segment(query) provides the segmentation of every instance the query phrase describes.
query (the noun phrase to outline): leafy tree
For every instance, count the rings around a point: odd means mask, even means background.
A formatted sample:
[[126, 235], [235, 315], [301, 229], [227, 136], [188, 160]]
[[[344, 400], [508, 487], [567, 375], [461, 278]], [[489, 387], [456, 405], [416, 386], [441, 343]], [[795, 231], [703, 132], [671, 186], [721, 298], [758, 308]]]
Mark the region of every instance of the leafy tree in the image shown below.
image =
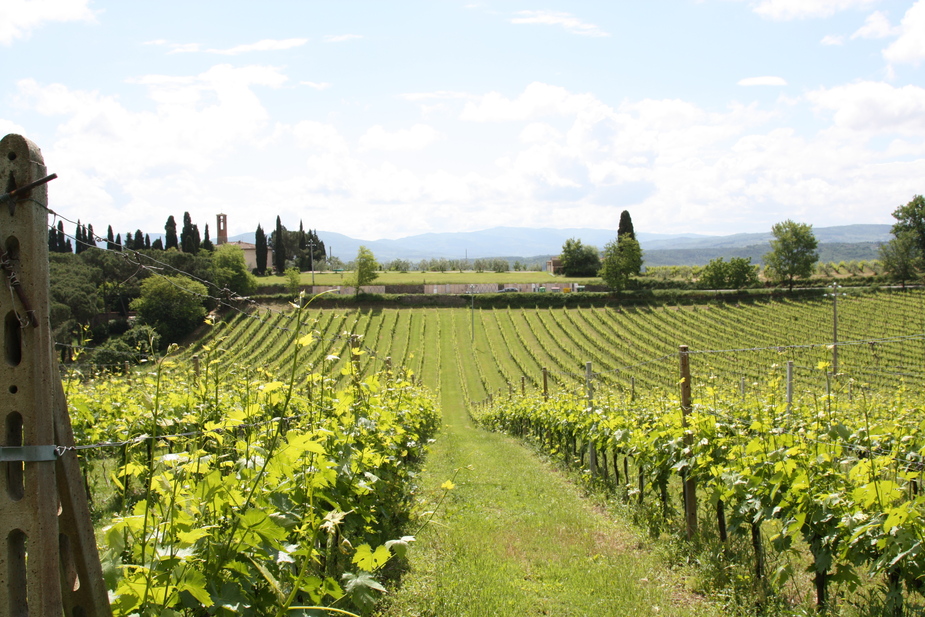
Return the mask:
[[618, 238], [626, 234], [628, 234], [632, 239], [636, 240], [633, 224], [629, 212], [625, 210], [621, 212], [618, 229]]
[[179, 246], [178, 238], [176, 228], [176, 223], [174, 217], [170, 215], [165, 225], [164, 249], [168, 250], [172, 248], [178, 248]]
[[165, 249], [163, 241], [161, 238], [156, 238], [151, 244], [150, 248], [153, 250], [163, 251]]
[[640, 271], [643, 259], [639, 243], [627, 232], [605, 245], [604, 254], [599, 275], [609, 288], [618, 293], [627, 288], [632, 277]]
[[360, 246], [355, 261], [354, 272], [352, 276], [346, 281], [348, 285], [355, 287], [355, 295], [359, 294], [362, 286], [368, 285], [378, 277], [378, 264], [371, 250], [364, 246]]
[[240, 247], [232, 244], [222, 244], [214, 252], [211, 259], [212, 267], [215, 284], [220, 288], [226, 288], [239, 295], [248, 295], [253, 293], [257, 286], [257, 280], [248, 270], [243, 251]]
[[260, 224], [258, 224], [255, 235], [256, 257], [256, 269], [258, 274], [262, 275], [266, 272], [267, 266], [267, 238], [265, 233]]
[[388, 268], [391, 271], [395, 271], [403, 273], [407, 273], [411, 268], [411, 264], [408, 260], [400, 259], [396, 259], [391, 261]]
[[914, 231], [902, 231], [888, 242], [880, 246], [880, 261], [883, 267], [894, 280], [900, 281], [901, 285], [905, 288], [905, 282], [916, 278], [923, 267], [923, 258]]
[[893, 235], [898, 238], [905, 233], [909, 233], [914, 240], [919, 254], [925, 255], [925, 198], [921, 195], [915, 195], [912, 200], [905, 205], [898, 207], [891, 215], [897, 220], [892, 229]]
[[97, 291], [98, 272], [75, 255], [51, 255], [49, 262], [49, 268], [51, 284], [49, 290], [51, 303], [59, 309], [52, 311], [52, 327], [55, 332], [55, 338], [60, 342], [70, 343], [70, 335], [76, 332], [76, 326], [89, 324], [92, 318], [104, 309]]
[[294, 295], [298, 294], [301, 286], [301, 273], [297, 267], [292, 267], [285, 270], [286, 286], [290, 294]]
[[569, 238], [563, 246], [561, 254], [562, 272], [566, 277], [591, 277], [596, 276], [601, 266], [601, 261], [596, 247], [583, 245], [579, 239]]
[[711, 260], [702, 270], [700, 276], [701, 287], [708, 289], [739, 289], [753, 285], [758, 282], [758, 274], [756, 265], [751, 264], [751, 258], [735, 257], [726, 263], [722, 257]]
[[808, 224], [797, 223], [789, 219], [772, 226], [772, 233], [775, 239], [771, 241], [771, 251], [764, 256], [764, 262], [773, 279], [780, 282], [786, 281], [792, 291], [795, 279], [809, 277], [818, 258], [817, 246], [818, 242], [812, 231], [812, 226]]
[[142, 323], [152, 326], [160, 336], [164, 345], [179, 342], [202, 322], [207, 312], [201, 298], [207, 294], [206, 286], [183, 275], [177, 276], [152, 276], [143, 281], [141, 287], [141, 295], [131, 303], [131, 308], [136, 311]]

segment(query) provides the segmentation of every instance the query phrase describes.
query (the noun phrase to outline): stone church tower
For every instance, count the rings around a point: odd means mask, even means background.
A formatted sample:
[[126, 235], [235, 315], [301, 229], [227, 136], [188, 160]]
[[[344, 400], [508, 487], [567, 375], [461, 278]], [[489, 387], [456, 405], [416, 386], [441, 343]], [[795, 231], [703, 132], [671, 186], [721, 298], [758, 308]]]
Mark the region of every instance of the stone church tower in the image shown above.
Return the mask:
[[227, 214], [217, 214], [217, 236], [216, 245], [221, 245], [228, 242], [227, 225]]

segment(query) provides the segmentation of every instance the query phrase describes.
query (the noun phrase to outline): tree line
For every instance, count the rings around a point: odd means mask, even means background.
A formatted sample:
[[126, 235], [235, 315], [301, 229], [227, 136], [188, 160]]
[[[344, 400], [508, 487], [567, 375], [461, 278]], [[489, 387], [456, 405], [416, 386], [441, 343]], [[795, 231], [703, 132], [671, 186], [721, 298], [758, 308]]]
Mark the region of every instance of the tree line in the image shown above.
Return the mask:
[[[603, 252], [592, 246], [582, 244], [580, 240], [571, 237], [563, 246], [560, 257], [562, 273], [566, 276], [579, 277], [600, 277], [612, 290], [619, 292], [631, 285], [634, 277], [640, 274], [643, 263], [643, 257], [634, 233], [631, 219], [628, 211], [622, 211], [617, 238], [606, 245]], [[897, 207], [892, 214], [896, 221], [892, 228], [892, 239], [880, 246], [877, 268], [904, 287], [907, 281], [920, 281], [925, 275], [925, 197], [916, 194], [907, 204]], [[765, 278], [771, 283], [788, 286], [791, 290], [797, 282], [809, 278], [816, 272], [819, 259], [819, 244], [812, 231], [812, 225], [788, 220], [772, 225], [771, 250], [763, 256]], [[759, 265], [751, 263], [751, 257], [734, 257], [727, 261], [721, 257], [712, 260], [697, 271], [701, 286], [711, 289], [740, 289], [759, 285]], [[825, 272], [833, 268], [824, 266]]]

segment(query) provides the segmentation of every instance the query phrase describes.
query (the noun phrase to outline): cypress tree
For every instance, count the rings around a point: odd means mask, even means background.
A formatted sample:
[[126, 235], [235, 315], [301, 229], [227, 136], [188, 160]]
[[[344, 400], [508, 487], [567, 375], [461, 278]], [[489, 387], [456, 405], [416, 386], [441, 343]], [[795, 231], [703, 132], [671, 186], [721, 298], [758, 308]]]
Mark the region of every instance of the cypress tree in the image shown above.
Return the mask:
[[203, 242], [202, 240], [200, 247], [209, 251], [210, 252], [214, 251], [214, 246], [210, 239], [209, 228], [208, 224], [206, 224], [205, 229]]
[[68, 252], [67, 247], [66, 238], [63, 225], [63, 221], [59, 220], [57, 226], [57, 252]]
[[112, 227], [110, 224], [108, 227], [106, 245], [107, 250], [116, 250], [114, 236]]
[[276, 230], [274, 233], [273, 242], [274, 256], [274, 267], [279, 275], [285, 271], [286, 253], [286, 249], [284, 235], [284, 230], [279, 216], [277, 216], [276, 223]]
[[170, 215], [165, 225], [165, 231], [166, 233], [164, 241], [164, 248], [169, 250], [171, 248], [178, 248], [178, 240], [176, 228], [176, 223], [174, 217]]
[[262, 275], [266, 272], [267, 264], [267, 241], [266, 234], [259, 223], [255, 234], [256, 256], [256, 269], [258, 273]]
[[150, 248], [145, 246], [145, 237], [139, 228], [134, 234], [133, 243], [133, 249], [137, 250], [145, 248]]
[[163, 242], [161, 238], [156, 238], [151, 244], [151, 248], [154, 250], [165, 250]]
[[144, 236], [144, 245], [145, 249], [151, 249], [152, 247], [151, 241], [149, 235], [146, 233]]
[[180, 244], [181, 250], [185, 253], [196, 253], [200, 245], [200, 239], [198, 227], [192, 223], [191, 217], [189, 213], [185, 211], [183, 221], [183, 225], [180, 236]]
[[87, 224], [86, 230], [85, 239], [87, 243], [87, 248], [91, 247], [96, 248], [96, 236], [92, 224]]
[[636, 240], [633, 224], [629, 212], [625, 210], [621, 212], [618, 229], [617, 237], [619, 238], [627, 233], [631, 239]]

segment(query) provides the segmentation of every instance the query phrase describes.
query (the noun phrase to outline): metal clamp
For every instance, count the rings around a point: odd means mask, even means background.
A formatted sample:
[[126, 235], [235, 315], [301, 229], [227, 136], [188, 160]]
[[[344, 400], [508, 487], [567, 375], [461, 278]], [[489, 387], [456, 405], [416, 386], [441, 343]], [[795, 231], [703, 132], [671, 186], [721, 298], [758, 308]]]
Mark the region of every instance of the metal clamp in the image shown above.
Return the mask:
[[44, 445], [40, 446], [4, 446], [0, 447], [0, 462], [38, 462], [53, 461], [57, 460], [59, 454], [57, 446], [53, 445]]
[[0, 194], [0, 204], [9, 202], [9, 209], [11, 217], [15, 211], [15, 201], [22, 198], [31, 190], [49, 182], [57, 178], [57, 174], [52, 174], [9, 192], [5, 194]]

